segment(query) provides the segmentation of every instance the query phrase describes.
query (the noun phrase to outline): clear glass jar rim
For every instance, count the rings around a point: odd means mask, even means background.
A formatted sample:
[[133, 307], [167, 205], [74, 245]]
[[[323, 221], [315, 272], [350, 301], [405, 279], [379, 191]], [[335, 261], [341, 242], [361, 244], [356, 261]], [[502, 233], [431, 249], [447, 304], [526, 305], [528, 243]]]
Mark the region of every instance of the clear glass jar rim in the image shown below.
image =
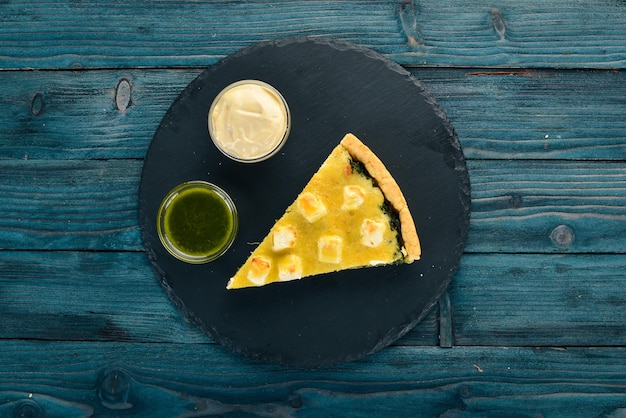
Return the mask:
[[[210, 107], [208, 114], [208, 129], [210, 138], [216, 147], [226, 156], [235, 161], [246, 163], [251, 163], [263, 161], [275, 155], [284, 145], [291, 131], [291, 113], [287, 101], [278, 89], [266, 82], [255, 79], [245, 79], [231, 83], [220, 91], [214, 99]], [[235, 87], [247, 84], [259, 85], [269, 90], [277, 96], [283, 105], [285, 111], [286, 121], [285, 129], [281, 138], [274, 147], [268, 150], [266, 154], [250, 158], [246, 158], [234, 155], [223, 148], [219, 142], [215, 137], [212, 120], [212, 115], [219, 100], [223, 97], [225, 93]]]
[[[157, 233], [162, 244], [167, 251], [176, 258], [182, 261], [193, 264], [203, 264], [215, 260], [225, 253], [231, 246], [235, 239], [238, 228], [238, 216], [236, 207], [230, 195], [217, 185], [203, 180], [192, 180], [180, 184], [171, 189], [165, 196], [160, 205], [157, 215]], [[232, 218], [232, 227], [229, 236], [222, 246], [209, 254], [199, 256], [188, 254], [178, 248], [168, 239], [164, 224], [166, 211], [178, 195], [186, 190], [195, 188], [199, 188], [209, 190], [213, 192], [223, 200], [227, 207]]]

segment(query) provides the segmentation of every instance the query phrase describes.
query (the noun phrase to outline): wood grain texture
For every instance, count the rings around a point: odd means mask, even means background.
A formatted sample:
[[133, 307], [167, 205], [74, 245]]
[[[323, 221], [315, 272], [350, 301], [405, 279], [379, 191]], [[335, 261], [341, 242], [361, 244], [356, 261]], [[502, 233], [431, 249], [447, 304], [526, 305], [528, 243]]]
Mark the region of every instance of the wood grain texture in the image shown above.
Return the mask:
[[[444, 346], [626, 346], [626, 313], [623, 308], [626, 303], [626, 261], [623, 255], [563, 255], [541, 254], [516, 255], [498, 254], [468, 254], [463, 257], [460, 268], [451, 285], [448, 303], [444, 297], [442, 308], [433, 310], [415, 329], [394, 344], [398, 346], [434, 346], [440, 343]], [[0, 251], [0, 339], [20, 339], [155, 343], [208, 343], [213, 341], [187, 322], [162, 291], [144, 254], [125, 252], [56, 252]]]
[[[154, 342], [195, 344], [213, 342], [210, 338], [186, 321], [160, 286], [145, 254], [140, 252], [8, 251], [0, 251], [0, 339], [24, 339], [70, 341], [134, 342], [147, 343]], [[438, 344], [438, 310], [434, 309], [406, 338], [402, 344], [434, 346]]]
[[[626, 253], [626, 162], [511, 161], [499, 160], [469, 160], [468, 165], [472, 188], [472, 209], [468, 242], [465, 252], [472, 253], [587, 253]], [[5, 216], [0, 221], [0, 248], [31, 250], [110, 250], [143, 251], [143, 243], [139, 231], [137, 198], [142, 160], [0, 160], [0, 190], [5, 198], [0, 201], [0, 209]]]
[[622, 255], [540, 255], [536, 254], [520, 255], [491, 254], [487, 255], [465, 255], [450, 291], [450, 295], [453, 311], [454, 344], [463, 345], [528, 346], [626, 346], [626, 266], [626, 257]]
[[302, 416], [364, 416], [376, 412], [381, 415], [470, 417], [506, 415], [556, 417], [622, 416], [626, 404], [625, 373], [626, 351], [622, 348], [540, 349], [512, 348], [508, 349], [479, 347], [444, 349], [421, 347], [387, 349], [361, 361], [327, 369], [301, 370], [256, 364], [233, 357], [218, 346], [201, 344], [103, 344], [96, 347], [91, 343], [0, 341], [0, 348], [4, 354], [0, 360], [0, 413], [10, 414], [17, 405], [27, 402], [46, 410], [46, 416], [80, 417], [85, 416], [172, 416], [184, 417], [218, 415], [291, 417]]
[[305, 2], [277, 1], [268, 5], [263, 2], [235, 2], [137, 1], [132, 3], [113, 0], [99, 2], [67, 1], [46, 3], [13, 0], [0, 3], [0, 16], [3, 29], [0, 33], [0, 68], [8, 69], [156, 67], [173, 66], [205, 66], [253, 42], [279, 37], [298, 36], [327, 36], [350, 41], [375, 49], [402, 64], [412, 66], [606, 68], [625, 68], [626, 58], [624, 3], [616, 0], [589, 3], [579, 0], [563, 0], [547, 3], [537, 0], [522, 2], [503, 0], [495, 4], [484, 0], [468, 3], [461, 0], [433, 1], [309, 1]]
[[186, 321], [161, 289], [144, 253], [90, 252], [67, 252], [41, 251], [37, 252], [3, 251], [0, 255], [0, 286], [3, 290], [0, 294], [0, 338], [72, 341], [111, 341], [204, 343], [212, 341]]
[[4, 197], [0, 205], [4, 215], [0, 220], [0, 249], [30, 249], [45, 250], [60, 249], [143, 250], [138, 224], [138, 191], [142, 162], [134, 160], [91, 161], [87, 160], [56, 161], [52, 160], [31, 161], [7, 160], [0, 162], [0, 190]]
[[[544, 417], [626, 417], [626, 89], [626, 2], [620, 0], [499, 1], [425, 0], [266, 2], [71, 0], [52, 1], [0, 0], [0, 261], [0, 417], [37, 417], [358, 416], [466, 417], [483, 416]], [[256, 363], [227, 351], [186, 321], [161, 289], [144, 253], [137, 218], [137, 192], [144, 155], [162, 117], [178, 94], [207, 66], [253, 42], [289, 36], [328, 36], [368, 47], [407, 67], [431, 91], [454, 125], [468, 159], [472, 188], [472, 216], [469, 240], [457, 274], [441, 303], [413, 330], [391, 346], [359, 361], [312, 371]]]
[[467, 252], [490, 252], [523, 253], [533, 252], [624, 253], [626, 249], [626, 166], [621, 162], [514, 161], [486, 161], [474, 160], [469, 163], [472, 188], [472, 209]]
[[[412, 73], [429, 89], [447, 114], [458, 134], [467, 159], [589, 159], [626, 160], [626, 94], [618, 86], [626, 85], [626, 72], [526, 70], [522, 72], [510, 71], [481, 71], [450, 69], [412, 69]], [[7, 72], [0, 77], [0, 88], [3, 92], [0, 102], [0, 159], [82, 159], [143, 158], [156, 129], [171, 104], [180, 93], [202, 70], [196, 69], [166, 70], [134, 70], [72, 71]], [[125, 95], [120, 95], [122, 83], [129, 83]], [[117, 103], [125, 99], [125, 105], [120, 109]]]
[[510, 70], [419, 70], [411, 71], [434, 95], [447, 114], [459, 136], [467, 159], [593, 159], [626, 160], [626, 91], [620, 87], [626, 83], [626, 72], [527, 70], [518, 71]]
[[[161, 120], [172, 103], [188, 83], [199, 74], [199, 70], [175, 71], [105, 71], [13, 72], [3, 73], [0, 79], [0, 87], [4, 93], [0, 99], [0, 104], [4, 110], [0, 116], [0, 159], [84, 159], [143, 158], [150, 142]], [[118, 105], [121, 99], [118, 86], [128, 82], [127, 101], [121, 109]]]

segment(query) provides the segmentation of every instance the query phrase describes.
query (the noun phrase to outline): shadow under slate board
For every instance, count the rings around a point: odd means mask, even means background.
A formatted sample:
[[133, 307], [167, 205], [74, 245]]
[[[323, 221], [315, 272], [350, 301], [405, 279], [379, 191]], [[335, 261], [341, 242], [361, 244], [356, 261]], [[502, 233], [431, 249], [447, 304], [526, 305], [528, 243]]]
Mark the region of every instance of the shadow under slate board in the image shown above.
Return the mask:
[[[163, 119], [154, 136], [145, 159], [140, 188], [140, 221], [145, 245], [152, 264], [169, 296], [189, 319], [223, 345], [239, 353], [261, 361], [303, 367], [335, 364], [360, 358], [393, 343], [426, 315], [449, 285], [462, 254], [468, 230], [471, 188], [462, 150], [452, 127], [429, 93], [404, 69], [374, 52], [346, 42], [319, 38], [290, 38], [259, 43], [235, 53], [204, 71], [179, 95]], [[255, 288], [225, 290], [228, 281], [287, 208], [347, 132], [353, 133], [376, 153], [400, 185], [414, 218], [423, 249], [422, 259], [411, 264], [363, 268]], [[233, 162], [216, 149], [207, 132], [207, 113], [214, 98], [225, 86], [245, 78], [267, 82], [282, 93], [290, 108], [292, 120], [291, 134], [281, 152], [265, 161], [252, 164]], [[200, 265], [186, 264], [169, 255], [160, 243], [156, 229], [156, 216], [160, 202], [173, 187], [188, 180], [207, 180], [224, 189], [234, 200], [239, 216], [239, 232], [232, 247], [216, 261]]]

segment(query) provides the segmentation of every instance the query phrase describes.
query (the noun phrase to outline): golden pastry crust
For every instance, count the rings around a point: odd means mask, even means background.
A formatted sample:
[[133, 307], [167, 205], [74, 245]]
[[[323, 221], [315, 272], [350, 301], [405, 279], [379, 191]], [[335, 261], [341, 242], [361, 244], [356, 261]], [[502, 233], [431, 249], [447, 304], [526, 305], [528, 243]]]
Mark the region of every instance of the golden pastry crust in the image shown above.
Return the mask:
[[365, 168], [376, 181], [384, 196], [398, 213], [400, 222], [401, 235], [404, 242], [404, 246], [407, 252], [404, 261], [410, 263], [421, 258], [421, 246], [414, 222], [405, 198], [399, 186], [388, 170], [379, 158], [364, 144], [353, 134], [349, 133], [344, 136], [341, 142], [351, 156], [356, 160], [364, 164]]

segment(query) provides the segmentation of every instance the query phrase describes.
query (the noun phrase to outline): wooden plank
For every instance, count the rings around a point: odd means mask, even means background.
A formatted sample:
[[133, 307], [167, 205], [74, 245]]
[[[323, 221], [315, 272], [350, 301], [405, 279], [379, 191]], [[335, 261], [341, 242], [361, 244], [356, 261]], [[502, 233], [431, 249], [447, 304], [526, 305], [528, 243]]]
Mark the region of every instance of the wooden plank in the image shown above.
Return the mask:
[[190, 343], [207, 342], [212, 340], [186, 321], [161, 289], [144, 253], [90, 252], [61, 252], [41, 251], [37, 252], [1, 251], [0, 298], [0, 338], [52, 340], [162, 342]]
[[[586, 71], [485, 71], [438, 69], [412, 69], [412, 73], [422, 81], [440, 103], [458, 133], [467, 159], [591, 159], [626, 160], [626, 94], [616, 86], [626, 85], [626, 72]], [[87, 159], [142, 158], [163, 116], [178, 94], [200, 73], [200, 69], [179, 70], [124, 70], [71, 72], [67, 71], [7, 72], [0, 77], [0, 104], [4, 110], [0, 115], [0, 159]]]
[[[430, 346], [441, 345], [546, 346], [626, 346], [626, 313], [623, 308], [626, 301], [626, 261], [623, 255], [562, 255], [540, 254], [517, 255], [497, 254], [465, 254], [450, 289], [448, 298], [439, 309], [435, 309], [413, 330], [397, 342], [397, 346]], [[205, 343], [213, 341], [186, 321], [163, 292], [144, 254], [127, 252], [41, 252], [1, 251], [0, 256], [0, 338], [13, 339], [187, 343]]]
[[389, 348], [361, 361], [335, 367], [312, 370], [289, 369], [253, 363], [225, 353], [218, 346], [199, 344], [101, 344], [74, 342], [47, 342], [2, 340], [0, 344], [3, 355], [0, 360], [0, 414], [10, 416], [15, 408], [25, 405], [46, 410], [46, 416], [174, 416], [236, 415], [293, 417], [302, 416], [387, 416], [400, 414], [410, 416], [505, 416], [514, 411], [516, 416], [566, 416], [570, 417], [623, 416], [626, 401], [625, 348], [585, 348], [561, 350], [546, 349], [473, 347], [447, 349], [420, 347]]
[[[138, 252], [112, 252], [0, 251], [0, 339], [25, 339], [71, 341], [110, 341], [185, 343], [206, 343], [214, 341], [186, 321], [161, 288], [145, 254]], [[405, 339], [402, 344], [421, 345], [438, 345], [438, 316], [435, 308]]]
[[454, 343], [458, 345], [531, 346], [626, 346], [626, 274], [626, 256], [612, 254], [582, 255], [497, 254], [479, 255], [466, 254], [451, 287], [450, 294], [453, 310]]
[[498, 252], [517, 253], [540, 252], [590, 252], [625, 253], [626, 246], [626, 164], [618, 162], [515, 161], [487, 161], [475, 160], [469, 162], [472, 193], [472, 210], [467, 252]]
[[603, 25], [602, 21], [611, 22], [619, 17], [610, 17], [611, 13], [624, 14], [624, 4], [604, 2], [592, 4], [577, 0], [552, 2], [548, 5], [538, 0], [528, 2], [500, 1], [496, 3], [484, 0], [475, 1], [470, 4], [461, 0], [450, 0], [443, 2], [429, 1], [418, 1], [404, 13], [403, 26], [407, 34], [412, 34], [417, 42], [411, 44], [415, 50], [408, 52], [391, 53], [390, 57], [396, 61], [410, 65], [501, 67], [526, 68], [530, 67], [557, 68], [624, 68], [623, 41], [626, 30], [623, 22], [609, 28]]
[[353, 42], [376, 50], [403, 64], [413, 66], [607, 68], [624, 68], [626, 61], [624, 6], [620, 1], [588, 2], [580, 0], [561, 0], [556, 2], [500, 0], [497, 4], [484, 0], [468, 3], [462, 0], [384, 1], [309, 1], [305, 2], [275, 1], [269, 6], [263, 2], [226, 2], [148, 1], [122, 2], [118, 0], [98, 1], [36, 3], [25, 0], [14, 0], [0, 3], [3, 30], [0, 34], [0, 68], [8, 69], [156, 67], [173, 66], [205, 66], [253, 42], [279, 37], [300, 36], [328, 36]]
[[[469, 165], [472, 188], [472, 211], [466, 252], [547, 253], [580, 253], [591, 252], [626, 253], [626, 162], [590, 162], [471, 160]], [[138, 192], [142, 160], [0, 160], [0, 190], [4, 197], [0, 203], [0, 210], [4, 215], [0, 222], [0, 249], [49, 250], [109, 250], [142, 251], [143, 247], [138, 224]]]
[[0, 249], [26, 249], [45, 250], [58, 249], [143, 250], [138, 223], [138, 191], [142, 162], [137, 160], [116, 160], [100, 161], [88, 160], [52, 161], [46, 160], [32, 161], [6, 160], [0, 162], [0, 191], [3, 197], [0, 207], [4, 215], [0, 221]]
[[626, 85], [626, 72], [568, 71], [524, 70], [520, 71], [472, 70], [443, 71], [439, 69], [421, 70], [412, 71], [434, 95], [447, 114], [460, 138], [466, 157], [472, 159], [591, 159], [626, 160], [626, 95], [624, 90], [616, 86]]
[[[133, 71], [103, 71], [13, 72], [3, 73], [0, 79], [0, 88], [4, 93], [0, 99], [0, 103], [5, 110], [0, 116], [0, 159], [90, 159], [143, 158], [161, 120], [170, 106], [186, 85], [199, 74], [200, 70], [174, 71]], [[128, 82], [126, 90], [118, 88]]]

